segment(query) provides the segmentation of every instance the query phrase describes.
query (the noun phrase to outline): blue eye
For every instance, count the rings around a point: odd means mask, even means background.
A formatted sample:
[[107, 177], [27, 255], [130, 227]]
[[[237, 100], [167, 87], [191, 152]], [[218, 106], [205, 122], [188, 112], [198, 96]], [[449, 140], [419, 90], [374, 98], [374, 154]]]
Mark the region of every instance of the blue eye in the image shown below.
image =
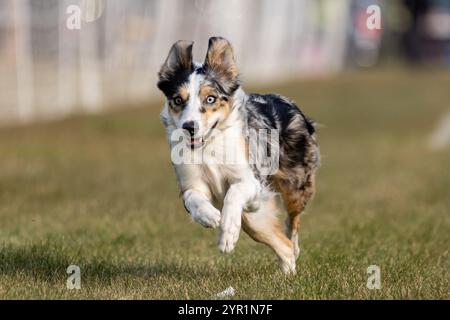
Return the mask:
[[208, 96], [206, 100], [206, 101], [208, 104], [212, 104], [216, 101], [216, 97], [212, 96]]
[[181, 97], [177, 97], [173, 100], [175, 104], [176, 105], [180, 105], [184, 102], [183, 101]]

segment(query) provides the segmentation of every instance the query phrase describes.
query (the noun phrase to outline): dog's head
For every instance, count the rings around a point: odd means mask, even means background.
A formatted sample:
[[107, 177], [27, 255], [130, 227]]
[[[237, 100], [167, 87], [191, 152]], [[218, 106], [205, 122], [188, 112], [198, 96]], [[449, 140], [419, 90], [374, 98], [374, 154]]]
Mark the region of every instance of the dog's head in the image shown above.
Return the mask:
[[184, 129], [189, 138], [191, 148], [201, 147], [207, 140], [213, 129], [220, 125], [227, 117], [231, 111], [233, 95], [239, 87], [238, 73], [231, 44], [226, 39], [219, 37], [209, 38], [209, 44], [207, 54], [203, 64], [194, 63], [192, 55], [193, 42], [178, 40], [171, 48], [168, 56], [159, 73], [158, 87], [166, 96], [169, 114], [175, 127], [179, 129]]

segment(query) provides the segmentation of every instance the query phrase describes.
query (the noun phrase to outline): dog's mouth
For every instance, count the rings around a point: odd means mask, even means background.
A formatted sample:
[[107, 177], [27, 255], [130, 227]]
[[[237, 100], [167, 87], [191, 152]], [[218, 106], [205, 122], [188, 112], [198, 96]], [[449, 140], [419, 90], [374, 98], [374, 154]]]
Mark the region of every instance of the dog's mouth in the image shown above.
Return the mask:
[[197, 149], [203, 147], [206, 143], [211, 135], [213, 131], [216, 127], [219, 121], [216, 121], [212, 127], [210, 129], [204, 136], [200, 137], [192, 137], [191, 135], [189, 140], [188, 138], [187, 145], [192, 149]]
[[204, 141], [203, 137], [197, 138], [195, 138], [191, 137], [187, 142], [188, 147], [190, 147], [192, 149], [196, 149], [202, 147], [204, 145]]

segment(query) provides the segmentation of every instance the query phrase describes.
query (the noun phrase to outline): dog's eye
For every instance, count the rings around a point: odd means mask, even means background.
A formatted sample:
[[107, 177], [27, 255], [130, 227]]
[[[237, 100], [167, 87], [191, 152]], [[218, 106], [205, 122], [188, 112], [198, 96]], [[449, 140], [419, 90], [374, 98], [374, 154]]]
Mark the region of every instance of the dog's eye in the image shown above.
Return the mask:
[[212, 96], [208, 96], [206, 100], [206, 101], [208, 104], [212, 104], [216, 101], [216, 97]]
[[175, 105], [179, 106], [180, 105], [184, 102], [183, 101], [181, 97], [176, 97], [175, 99], [174, 97], [174, 101], [173, 99]]

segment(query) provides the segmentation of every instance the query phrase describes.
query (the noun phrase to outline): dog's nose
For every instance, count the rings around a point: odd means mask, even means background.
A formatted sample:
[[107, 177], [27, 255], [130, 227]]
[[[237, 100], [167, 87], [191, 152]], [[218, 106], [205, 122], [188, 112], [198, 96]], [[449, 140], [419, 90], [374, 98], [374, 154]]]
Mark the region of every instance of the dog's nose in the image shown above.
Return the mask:
[[194, 136], [196, 131], [198, 130], [198, 126], [197, 122], [193, 121], [186, 121], [182, 126], [183, 129], [188, 131], [191, 136]]

